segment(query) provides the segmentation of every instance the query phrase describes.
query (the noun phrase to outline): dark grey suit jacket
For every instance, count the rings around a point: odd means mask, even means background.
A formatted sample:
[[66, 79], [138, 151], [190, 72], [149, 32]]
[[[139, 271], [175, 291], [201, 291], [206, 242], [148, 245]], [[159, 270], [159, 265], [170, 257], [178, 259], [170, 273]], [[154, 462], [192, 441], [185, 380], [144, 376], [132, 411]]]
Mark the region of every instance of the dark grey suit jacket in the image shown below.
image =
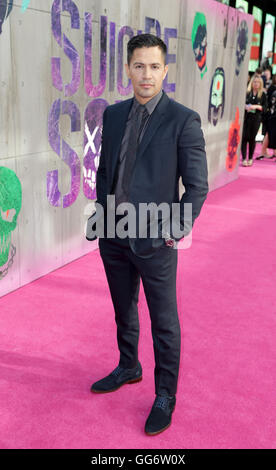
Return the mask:
[[[154, 203], [158, 205], [164, 202], [170, 205], [174, 202], [179, 202], [179, 179], [181, 176], [185, 191], [180, 202], [182, 208], [185, 203], [192, 203], [192, 225], [199, 214], [208, 192], [208, 178], [205, 145], [199, 114], [170, 99], [164, 92], [162, 97], [154, 111], [138, 149], [130, 187], [129, 201], [138, 209], [139, 203]], [[133, 99], [127, 100], [107, 107], [103, 116], [103, 126], [101, 156], [96, 178], [97, 201], [105, 208], [107, 195], [111, 194], [114, 186], [121, 142], [124, 134], [126, 123]], [[129, 243], [133, 252], [139, 256], [149, 257], [165, 243], [160, 234], [157, 238], [130, 238]], [[180, 219], [182, 230], [185, 222]]]

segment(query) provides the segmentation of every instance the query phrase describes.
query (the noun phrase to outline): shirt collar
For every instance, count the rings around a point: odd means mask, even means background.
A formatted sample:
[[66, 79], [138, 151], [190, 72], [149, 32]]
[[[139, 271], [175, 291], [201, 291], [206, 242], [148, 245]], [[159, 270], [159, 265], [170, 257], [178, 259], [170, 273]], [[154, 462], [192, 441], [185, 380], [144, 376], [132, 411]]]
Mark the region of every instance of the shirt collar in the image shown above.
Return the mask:
[[[157, 105], [162, 97], [163, 93], [163, 92], [162, 88], [159, 93], [146, 103], [145, 106], [147, 110], [149, 115], [151, 115], [155, 109]], [[134, 96], [133, 104], [133, 108], [132, 106], [133, 112], [135, 112], [137, 108], [140, 104], [136, 99]]]

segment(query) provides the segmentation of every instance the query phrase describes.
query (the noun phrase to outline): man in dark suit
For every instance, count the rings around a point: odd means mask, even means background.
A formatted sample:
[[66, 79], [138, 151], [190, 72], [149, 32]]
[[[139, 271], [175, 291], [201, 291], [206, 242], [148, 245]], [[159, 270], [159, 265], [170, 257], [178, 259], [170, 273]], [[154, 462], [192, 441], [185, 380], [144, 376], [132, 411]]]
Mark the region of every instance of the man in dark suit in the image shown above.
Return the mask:
[[[106, 108], [103, 117], [102, 148], [96, 182], [97, 194], [97, 214], [102, 206], [105, 220], [109, 217], [111, 206], [107, 201], [112, 195], [116, 211], [115, 222], [119, 225], [125, 215], [127, 204], [131, 204], [135, 211], [135, 218], [125, 224], [129, 236], [122, 238], [119, 229], [113, 238], [106, 230], [99, 240], [99, 247], [105, 270], [114, 307], [117, 330], [117, 338], [120, 355], [119, 365], [106, 377], [93, 384], [90, 390], [95, 393], [111, 392], [126, 384], [142, 381], [142, 368], [138, 358], [139, 321], [137, 308], [140, 280], [142, 279], [151, 320], [155, 362], [154, 376], [156, 396], [144, 430], [149, 435], [155, 435], [165, 430], [171, 423], [172, 413], [175, 407], [180, 355], [180, 329], [177, 308], [176, 293], [177, 241], [189, 232], [200, 211], [208, 192], [207, 169], [204, 138], [200, 125], [200, 118], [197, 113], [170, 99], [162, 90], [162, 84], [168, 70], [166, 63], [166, 46], [162, 40], [150, 34], [134, 36], [128, 43], [128, 62], [125, 69], [133, 85], [134, 97]], [[164, 204], [171, 209], [177, 202], [181, 208], [179, 222], [173, 211], [166, 218], [165, 230], [159, 216], [147, 217], [141, 226], [140, 207], [146, 204], [160, 205]], [[186, 224], [184, 205], [192, 207], [190, 226]], [[179, 180], [180, 176], [186, 191], [179, 202]], [[154, 220], [156, 224], [154, 237], [147, 234]], [[138, 224], [134, 234], [132, 230], [134, 223]], [[88, 239], [96, 238], [88, 235]]]

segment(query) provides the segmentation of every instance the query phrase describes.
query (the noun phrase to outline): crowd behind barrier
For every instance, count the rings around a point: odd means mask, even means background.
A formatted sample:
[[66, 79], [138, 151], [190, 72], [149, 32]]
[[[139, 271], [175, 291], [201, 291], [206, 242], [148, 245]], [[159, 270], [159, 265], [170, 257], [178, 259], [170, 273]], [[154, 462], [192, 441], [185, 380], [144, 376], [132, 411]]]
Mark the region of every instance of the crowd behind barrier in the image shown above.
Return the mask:
[[[241, 146], [242, 166], [252, 166], [253, 162], [253, 156], [256, 144], [256, 136], [260, 131], [262, 136], [262, 145], [261, 154], [255, 160], [272, 159], [276, 158], [276, 75], [272, 73], [272, 68], [269, 62], [273, 56], [273, 51], [268, 51], [266, 56], [260, 63], [260, 65], [253, 74], [248, 73], [248, 86], [246, 95], [245, 106], [244, 122]], [[268, 149], [274, 150], [272, 154], [268, 153]]]

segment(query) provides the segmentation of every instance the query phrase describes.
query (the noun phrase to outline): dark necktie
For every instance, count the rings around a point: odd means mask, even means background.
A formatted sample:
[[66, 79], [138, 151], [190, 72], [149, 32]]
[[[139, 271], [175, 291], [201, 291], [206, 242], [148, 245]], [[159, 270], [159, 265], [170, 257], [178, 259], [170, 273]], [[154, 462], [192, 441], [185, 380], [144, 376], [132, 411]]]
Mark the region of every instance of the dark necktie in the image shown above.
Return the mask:
[[126, 154], [126, 159], [124, 172], [122, 182], [122, 186], [125, 193], [128, 196], [130, 182], [136, 158], [137, 150], [139, 143], [139, 138], [149, 114], [145, 106], [143, 105], [139, 105], [132, 119], [132, 123], [129, 138]]

